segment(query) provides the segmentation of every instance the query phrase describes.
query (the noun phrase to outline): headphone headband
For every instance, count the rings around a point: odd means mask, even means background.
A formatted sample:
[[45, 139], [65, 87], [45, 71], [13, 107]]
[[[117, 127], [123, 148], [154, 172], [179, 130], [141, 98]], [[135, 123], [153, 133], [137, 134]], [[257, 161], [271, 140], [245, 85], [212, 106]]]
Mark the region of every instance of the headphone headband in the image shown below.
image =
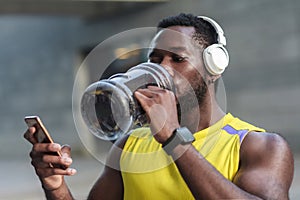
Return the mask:
[[211, 24], [214, 28], [217, 34], [217, 39], [218, 43], [223, 45], [226, 46], [226, 40], [223, 29], [221, 27], [217, 22], [210, 18], [205, 16], [197, 16], [197, 18], [204, 19], [202, 20], [206, 21]]

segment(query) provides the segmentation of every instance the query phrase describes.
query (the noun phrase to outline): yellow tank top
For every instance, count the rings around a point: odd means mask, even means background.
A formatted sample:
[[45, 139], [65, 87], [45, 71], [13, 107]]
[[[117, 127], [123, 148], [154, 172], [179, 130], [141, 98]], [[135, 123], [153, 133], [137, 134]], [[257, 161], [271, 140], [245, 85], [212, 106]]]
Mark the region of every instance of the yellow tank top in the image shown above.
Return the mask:
[[[157, 200], [176, 199], [194, 199], [189, 189], [180, 174], [172, 158], [165, 153], [161, 146], [153, 137], [149, 128], [140, 128], [133, 131], [126, 142], [121, 156], [120, 163], [124, 188], [124, 200], [148, 200], [153, 199]], [[263, 130], [232, 116], [231, 114], [227, 114], [225, 117], [209, 128], [194, 133], [195, 140], [193, 143], [194, 147], [228, 180], [232, 181], [239, 167], [239, 160], [240, 146], [247, 133], [251, 131], [265, 131]]]

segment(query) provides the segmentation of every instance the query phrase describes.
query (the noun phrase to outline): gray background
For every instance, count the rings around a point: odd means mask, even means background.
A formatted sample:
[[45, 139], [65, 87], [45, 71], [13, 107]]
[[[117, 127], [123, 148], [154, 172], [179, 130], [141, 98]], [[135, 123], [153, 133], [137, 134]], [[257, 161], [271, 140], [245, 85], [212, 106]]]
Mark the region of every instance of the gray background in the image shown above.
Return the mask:
[[22, 196], [23, 199], [42, 199], [42, 194], [38, 181], [30, 165], [28, 154], [30, 146], [23, 138], [23, 134], [26, 129], [23, 117], [29, 114], [39, 114], [56, 141], [70, 144], [74, 152], [75, 166], [81, 173], [69, 180], [71, 186], [79, 198], [84, 198], [95, 179], [101, 171], [102, 165], [88, 154], [81, 142], [75, 127], [72, 112], [72, 92], [76, 73], [84, 58], [85, 52], [113, 35], [130, 29], [149, 26], [154, 27], [162, 17], [185, 12], [210, 16], [218, 21], [224, 28], [228, 44], [227, 48], [230, 54], [230, 65], [223, 77], [227, 99], [226, 107], [228, 111], [241, 118], [266, 129], [271, 132], [277, 132], [287, 139], [295, 155], [296, 174], [291, 192], [291, 199], [300, 198], [299, 189], [299, 156], [300, 148], [299, 144], [300, 100], [300, 32], [299, 15], [300, 1], [294, 0], [229, 0], [225, 1], [211, 0], [202, 0], [172, 1], [145, 3], [132, 3], [101, 1], [0, 1], [0, 98], [0, 125], [1, 129], [0, 136], [0, 180], [0, 199], [15, 199]]

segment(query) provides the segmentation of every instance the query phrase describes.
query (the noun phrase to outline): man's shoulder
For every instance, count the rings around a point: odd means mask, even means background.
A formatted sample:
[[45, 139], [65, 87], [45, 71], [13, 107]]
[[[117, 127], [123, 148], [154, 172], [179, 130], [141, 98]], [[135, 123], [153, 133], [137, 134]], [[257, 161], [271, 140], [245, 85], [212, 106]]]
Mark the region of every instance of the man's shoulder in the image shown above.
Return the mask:
[[283, 136], [278, 133], [264, 132], [250, 131], [245, 139], [245, 142], [251, 144], [253, 143], [257, 145], [255, 146], [267, 146], [267, 147], [275, 145], [276, 146], [287, 145], [287, 143]]
[[278, 156], [288, 153], [291, 153], [291, 151], [288, 143], [287, 142], [280, 134], [276, 133], [262, 132], [257, 132], [253, 131], [248, 133], [243, 142], [241, 148], [241, 158], [243, 157], [261, 159], [259, 158], [264, 159], [265, 157]]

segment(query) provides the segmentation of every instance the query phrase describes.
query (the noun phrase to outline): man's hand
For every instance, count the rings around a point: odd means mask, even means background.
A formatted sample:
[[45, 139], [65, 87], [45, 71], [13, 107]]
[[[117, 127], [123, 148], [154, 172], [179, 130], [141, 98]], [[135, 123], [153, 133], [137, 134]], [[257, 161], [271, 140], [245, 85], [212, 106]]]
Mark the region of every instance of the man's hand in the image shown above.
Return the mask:
[[[42, 183], [43, 187], [46, 191], [53, 191], [59, 189], [63, 185], [64, 181], [64, 175], [74, 175], [76, 172], [76, 170], [68, 167], [72, 164], [71, 154], [71, 150], [69, 146], [63, 146], [62, 148], [60, 144], [54, 143], [38, 143], [34, 135], [36, 131], [35, 127], [31, 127], [24, 133], [24, 138], [30, 142], [33, 146], [31, 151], [30, 156], [32, 160], [31, 163], [35, 169], [36, 173], [40, 179]], [[56, 154], [56, 152], [60, 152], [62, 156], [61, 157]]]
[[145, 89], [140, 89], [135, 92], [135, 96], [142, 106], [150, 120], [150, 127], [155, 139], [160, 143], [164, 143], [172, 134], [172, 133], [176, 128], [180, 127], [178, 120], [176, 103], [176, 99], [174, 93], [168, 90], [163, 89], [155, 86], [149, 86]]

